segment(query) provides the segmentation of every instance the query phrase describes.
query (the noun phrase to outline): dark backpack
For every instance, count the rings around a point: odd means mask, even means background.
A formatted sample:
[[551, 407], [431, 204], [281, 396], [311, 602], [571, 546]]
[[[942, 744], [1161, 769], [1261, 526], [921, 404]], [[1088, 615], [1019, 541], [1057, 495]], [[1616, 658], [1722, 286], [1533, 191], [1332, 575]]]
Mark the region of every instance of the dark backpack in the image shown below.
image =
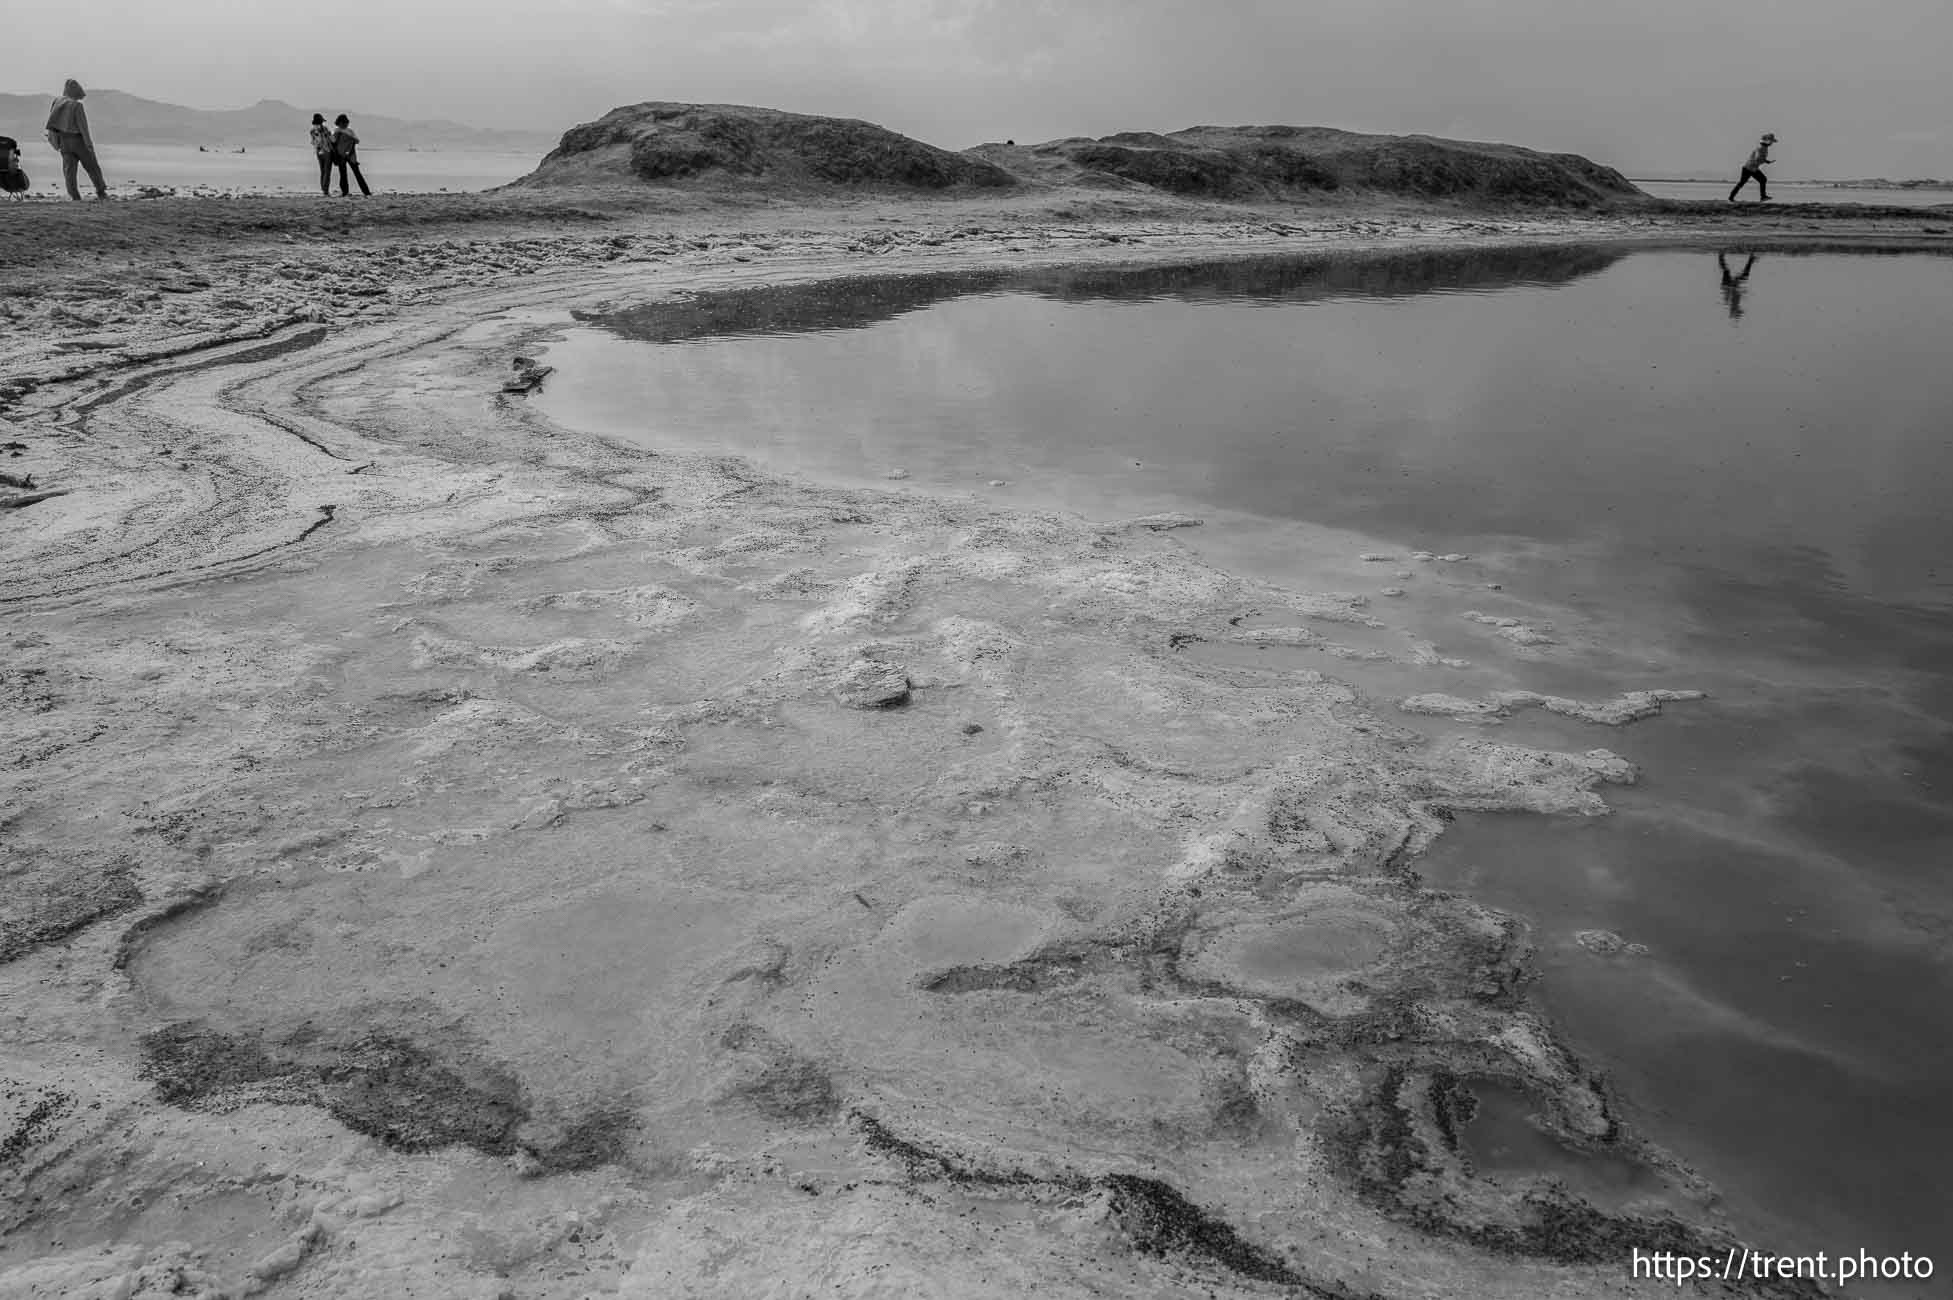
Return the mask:
[[30, 187], [29, 179], [21, 167], [18, 142], [10, 137], [0, 136], [0, 189], [8, 193], [22, 193]]

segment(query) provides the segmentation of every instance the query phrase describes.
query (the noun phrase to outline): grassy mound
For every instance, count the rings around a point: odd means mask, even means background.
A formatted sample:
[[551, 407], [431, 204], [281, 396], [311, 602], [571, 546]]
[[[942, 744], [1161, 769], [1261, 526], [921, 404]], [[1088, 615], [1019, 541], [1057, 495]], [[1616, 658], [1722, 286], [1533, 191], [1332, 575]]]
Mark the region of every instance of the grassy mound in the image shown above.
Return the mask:
[[706, 179], [785, 187], [881, 186], [941, 190], [959, 186], [1001, 188], [1017, 184], [1013, 175], [983, 160], [943, 150], [864, 121], [797, 114], [744, 106], [652, 102], [614, 109], [598, 121], [571, 128], [535, 172], [516, 184], [534, 186], [615, 182], [682, 182]]
[[1511, 145], [1444, 140], [1433, 137], [1366, 135], [1331, 129], [1274, 125], [1225, 128], [1205, 126], [1165, 134], [1123, 133], [1097, 139], [1071, 138], [1028, 147], [989, 145], [970, 151], [972, 156], [1047, 182], [1107, 186], [1142, 186], [1190, 197], [1243, 201], [1298, 198], [1346, 190], [1434, 199], [1592, 207], [1641, 193], [1617, 171], [1573, 154], [1545, 154]]

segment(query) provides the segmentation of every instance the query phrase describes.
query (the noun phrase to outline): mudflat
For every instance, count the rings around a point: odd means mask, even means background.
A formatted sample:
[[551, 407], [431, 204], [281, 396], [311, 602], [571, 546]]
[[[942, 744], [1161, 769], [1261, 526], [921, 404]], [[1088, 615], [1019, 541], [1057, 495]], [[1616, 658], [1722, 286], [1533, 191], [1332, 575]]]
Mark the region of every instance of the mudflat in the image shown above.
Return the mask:
[[[0, 1292], [37, 1296], [271, 1295], [1584, 1295], [1624, 1288], [1631, 1249], [1722, 1254], [1713, 1188], [1622, 1123], [1605, 1081], [1528, 1006], [1525, 927], [1464, 897], [1420, 888], [1408, 867], [1461, 809], [1602, 816], [1607, 788], [1636, 778], [1605, 732], [1686, 697], [1429, 699], [1430, 713], [1539, 707], [1596, 727], [1594, 747], [1561, 753], [1467, 735], [1435, 748], [1336, 676], [1182, 648], [1357, 643], [1392, 617], [1361, 594], [1282, 586], [1215, 566], [1179, 543], [1184, 516], [1094, 520], [908, 490], [830, 487], [769, 475], [740, 460], [622, 445], [558, 428], [529, 406], [520, 358], [572, 312], [616, 310], [689, 292], [879, 273], [1543, 241], [1939, 237], [1934, 215], [1488, 212], [1402, 202], [1228, 207], [1097, 193], [776, 202], [563, 193], [19, 206], [0, 249], [0, 429], [5, 841], [0, 851]], [[1477, 1086], [1629, 1189], [1594, 1200], [1553, 1179], [1481, 1178], [1460, 1135]], [[1325, 574], [1370, 543], [1323, 531]], [[1727, 1294], [1804, 1295], [1802, 1284], [1746, 1280]]]

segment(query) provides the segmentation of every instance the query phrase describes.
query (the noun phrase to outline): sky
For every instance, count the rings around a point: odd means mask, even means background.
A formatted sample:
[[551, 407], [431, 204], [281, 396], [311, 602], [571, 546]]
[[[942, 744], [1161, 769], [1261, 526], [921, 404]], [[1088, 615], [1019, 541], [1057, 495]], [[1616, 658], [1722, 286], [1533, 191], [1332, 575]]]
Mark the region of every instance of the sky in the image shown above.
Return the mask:
[[1284, 123], [1492, 140], [1583, 154], [1639, 177], [1731, 171], [1765, 129], [1776, 133], [1782, 177], [1953, 176], [1953, 4], [1946, 0], [1247, 0], [333, 0], [309, 5], [247, 0], [79, 0], [29, 16], [25, 0], [8, 0], [0, 90], [57, 92], [63, 78], [202, 108], [240, 107], [260, 100], [556, 132], [622, 104], [653, 100], [739, 103], [867, 119], [945, 147], [1213, 124]]

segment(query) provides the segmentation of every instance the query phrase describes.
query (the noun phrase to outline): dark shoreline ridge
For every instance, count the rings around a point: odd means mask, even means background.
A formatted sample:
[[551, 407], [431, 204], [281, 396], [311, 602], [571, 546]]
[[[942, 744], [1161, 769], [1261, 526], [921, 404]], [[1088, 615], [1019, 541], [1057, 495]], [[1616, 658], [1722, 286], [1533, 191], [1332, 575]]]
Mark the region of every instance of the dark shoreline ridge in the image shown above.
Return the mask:
[[685, 181], [802, 186], [865, 185], [928, 189], [1069, 185], [1112, 190], [1155, 190], [1188, 197], [1241, 200], [1294, 198], [1348, 190], [1426, 198], [1454, 198], [1591, 207], [1642, 195], [1620, 172], [1575, 154], [1547, 154], [1511, 145], [1411, 136], [1367, 135], [1328, 128], [1281, 125], [1227, 127], [1199, 126], [1166, 134], [1123, 132], [1097, 139], [1067, 138], [1036, 145], [986, 144], [955, 154], [864, 121], [799, 114], [752, 106], [649, 102], [615, 109], [597, 121], [575, 126], [519, 186], [538, 187], [631, 181], [658, 183]]

